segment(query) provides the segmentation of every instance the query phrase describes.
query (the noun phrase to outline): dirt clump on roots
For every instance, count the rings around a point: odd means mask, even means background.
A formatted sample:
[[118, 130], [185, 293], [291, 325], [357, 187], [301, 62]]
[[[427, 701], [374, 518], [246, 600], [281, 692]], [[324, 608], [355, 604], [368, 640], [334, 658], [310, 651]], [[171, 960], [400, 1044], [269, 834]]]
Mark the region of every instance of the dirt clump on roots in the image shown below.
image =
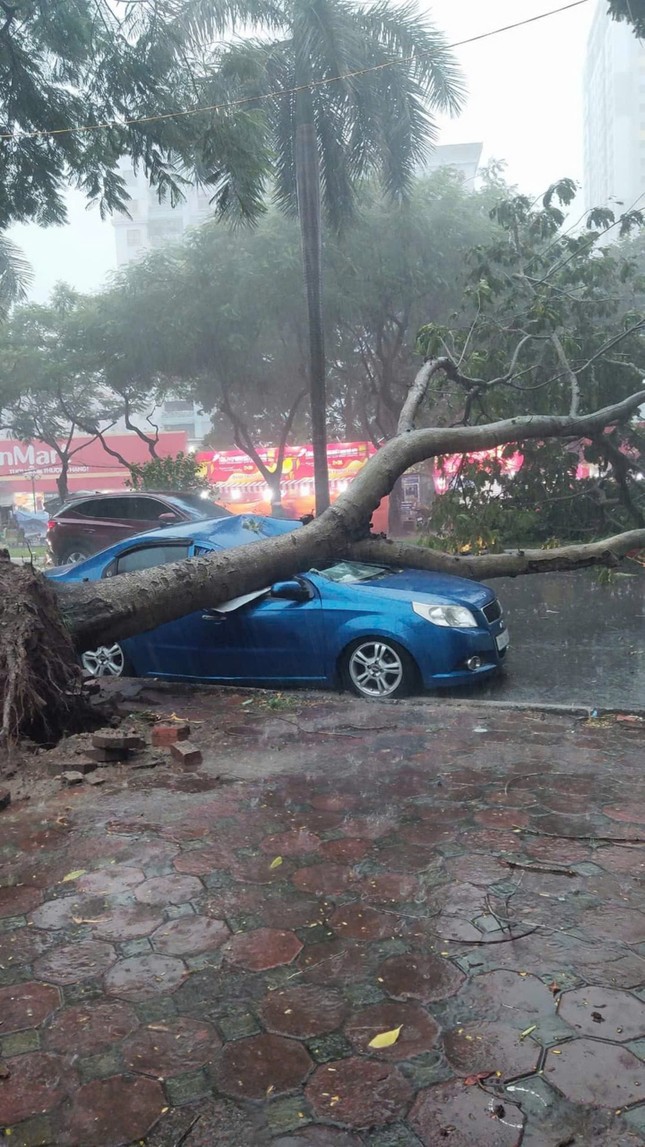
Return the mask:
[[86, 702], [82, 695], [82, 675], [72, 640], [61, 618], [53, 588], [31, 564], [18, 565], [11, 562], [7, 550], [0, 550], [0, 746], [6, 746], [24, 736], [40, 743], [54, 743], [64, 733], [82, 725]]

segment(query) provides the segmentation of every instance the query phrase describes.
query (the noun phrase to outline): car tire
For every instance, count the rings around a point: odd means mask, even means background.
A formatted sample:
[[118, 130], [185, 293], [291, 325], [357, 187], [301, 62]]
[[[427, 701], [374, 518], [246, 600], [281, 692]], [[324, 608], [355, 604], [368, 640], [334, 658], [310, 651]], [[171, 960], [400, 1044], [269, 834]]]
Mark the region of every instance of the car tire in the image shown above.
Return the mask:
[[70, 543], [60, 553], [57, 564], [62, 565], [75, 565], [91, 556], [90, 551], [81, 543]]
[[115, 643], [111, 646], [100, 646], [94, 650], [89, 650], [81, 655], [81, 663], [84, 671], [94, 678], [115, 678], [134, 675], [132, 665], [119, 643]]
[[419, 687], [420, 675], [416, 663], [410, 654], [395, 641], [375, 636], [365, 636], [351, 643], [344, 651], [341, 657], [340, 668], [343, 687], [366, 699], [394, 699], [408, 696]]

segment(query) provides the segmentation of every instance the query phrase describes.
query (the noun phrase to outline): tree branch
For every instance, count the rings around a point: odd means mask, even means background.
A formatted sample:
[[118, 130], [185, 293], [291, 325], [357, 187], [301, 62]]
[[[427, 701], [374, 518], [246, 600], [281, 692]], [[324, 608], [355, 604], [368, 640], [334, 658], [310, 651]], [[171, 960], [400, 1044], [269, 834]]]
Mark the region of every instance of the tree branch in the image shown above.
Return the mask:
[[543, 550], [519, 550], [515, 552], [475, 556], [454, 555], [411, 544], [400, 543], [374, 537], [356, 543], [349, 548], [348, 556], [357, 560], [450, 574], [476, 580], [563, 571], [594, 566], [616, 567], [626, 555], [645, 547], [645, 528], [622, 533], [593, 543], [567, 546]]

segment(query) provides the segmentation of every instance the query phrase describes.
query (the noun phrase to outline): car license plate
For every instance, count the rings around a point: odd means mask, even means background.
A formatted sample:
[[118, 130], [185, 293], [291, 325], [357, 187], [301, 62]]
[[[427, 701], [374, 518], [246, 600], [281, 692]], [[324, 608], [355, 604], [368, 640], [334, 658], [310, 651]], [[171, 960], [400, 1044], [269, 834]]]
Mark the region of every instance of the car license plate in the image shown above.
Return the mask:
[[509, 646], [510, 639], [508, 631], [504, 631], [495, 638], [497, 647], [499, 653]]

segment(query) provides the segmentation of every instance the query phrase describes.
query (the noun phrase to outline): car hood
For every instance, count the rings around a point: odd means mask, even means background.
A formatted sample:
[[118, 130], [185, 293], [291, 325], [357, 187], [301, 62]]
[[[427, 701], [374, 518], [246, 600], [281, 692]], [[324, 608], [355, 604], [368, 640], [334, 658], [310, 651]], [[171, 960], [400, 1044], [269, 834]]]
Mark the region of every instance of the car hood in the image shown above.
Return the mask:
[[460, 604], [470, 608], [480, 609], [495, 599], [495, 593], [488, 587], [480, 583], [455, 576], [410, 569], [387, 574], [369, 581], [357, 583], [343, 588], [360, 589], [370, 593], [386, 596], [391, 600], [397, 598], [402, 601], [421, 601], [433, 604], [442, 603]]

